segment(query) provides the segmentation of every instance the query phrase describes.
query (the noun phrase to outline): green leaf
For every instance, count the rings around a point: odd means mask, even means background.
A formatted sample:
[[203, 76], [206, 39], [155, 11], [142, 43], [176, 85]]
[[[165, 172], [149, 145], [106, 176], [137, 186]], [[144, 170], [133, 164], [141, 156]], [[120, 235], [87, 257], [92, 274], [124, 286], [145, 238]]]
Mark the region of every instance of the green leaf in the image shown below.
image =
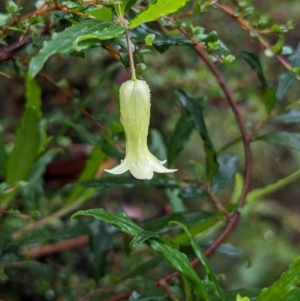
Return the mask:
[[275, 89], [265, 85], [264, 90], [263, 98], [266, 105], [267, 111], [270, 113], [274, 107], [277, 101], [276, 94], [276, 93]]
[[[287, 72], [282, 73], [279, 78], [279, 82], [276, 91], [276, 97], [278, 100], [282, 100], [285, 95], [291, 87], [295, 81], [296, 79], [295, 74], [289, 71], [285, 71]], [[293, 54], [288, 59], [292, 67], [297, 68], [295, 67], [300, 67], [300, 43], [299, 43], [297, 48]]]
[[11, 13], [12, 14], [18, 12], [19, 8], [17, 4], [14, 1], [10, 0], [8, 2], [7, 0], [7, 4], [6, 8], [7, 12]]
[[197, 186], [189, 186], [181, 188], [180, 194], [178, 195], [184, 199], [197, 198], [207, 199], [208, 197], [207, 193], [204, 190]]
[[257, 301], [275, 301], [273, 300], [279, 301], [283, 300], [288, 294], [291, 291], [295, 288], [300, 284], [300, 257], [297, 257], [294, 261], [289, 267], [286, 272], [283, 273], [277, 281], [273, 283], [270, 287], [266, 288], [264, 288], [257, 298]]
[[31, 169], [28, 179], [28, 183], [21, 191], [23, 198], [28, 210], [39, 210], [41, 205], [40, 202], [45, 194], [43, 186], [43, 175], [46, 169], [46, 167], [61, 150], [57, 148], [53, 148], [44, 153], [36, 159]]
[[140, 234], [133, 238], [129, 245], [130, 249], [137, 247], [140, 244], [151, 238], [156, 237], [158, 237], [158, 234], [154, 232], [150, 231], [142, 231]]
[[153, 40], [153, 45], [156, 46], [191, 46], [195, 44], [190, 40], [185, 37], [176, 35], [170, 35], [166, 36], [162, 35], [156, 35], [154, 42]]
[[280, 145], [292, 148], [296, 150], [300, 151], [300, 134], [291, 132], [269, 132], [271, 133], [267, 133], [259, 138], [271, 144], [276, 145]]
[[285, 124], [300, 123], [300, 111], [295, 109], [293, 109], [288, 112], [280, 115], [279, 115], [272, 119], [272, 122], [283, 123]]
[[143, 229], [133, 222], [125, 213], [117, 214], [110, 213], [101, 208], [98, 209], [82, 210], [81, 210], [75, 213], [71, 216], [71, 220], [75, 217], [83, 215], [84, 216], [91, 216], [98, 220], [104, 221], [111, 224], [125, 233], [135, 236], [139, 235], [143, 230]]
[[257, 56], [250, 52], [245, 51], [241, 51], [240, 54], [241, 54], [243, 58], [256, 73], [263, 86], [268, 86], [268, 83], [264, 75], [263, 69]]
[[250, 52], [244, 51], [240, 51], [241, 54], [244, 59], [249, 65], [256, 73], [263, 86], [264, 90], [264, 96], [263, 96], [268, 112], [271, 112], [275, 104], [277, 99], [275, 95], [275, 89], [271, 88], [268, 83], [264, 75], [263, 69], [257, 56]]
[[184, 275], [181, 275], [182, 285], [184, 290], [185, 296], [185, 300], [188, 301], [192, 301], [193, 299], [193, 292], [191, 284], [188, 280]]
[[229, 154], [222, 154], [224, 155], [218, 157], [218, 160], [219, 168], [217, 172], [214, 176], [212, 180], [212, 190], [214, 194], [218, 193], [233, 180], [235, 173], [237, 172], [238, 166], [237, 167], [238, 160], [237, 156]]
[[145, 242], [151, 238], [155, 238], [155, 239], [160, 241], [165, 244], [175, 248], [176, 249], [178, 249], [178, 244], [175, 243], [169, 239], [161, 236], [157, 233], [149, 231], [145, 230], [147, 231], [142, 231], [140, 234], [133, 238], [133, 239], [130, 243], [129, 248], [130, 246], [130, 249], [137, 247], [140, 244]]
[[186, 4], [189, 0], [155, 0], [144, 10], [138, 14], [135, 18], [131, 20], [129, 27], [129, 28], [133, 28], [136, 27], [141, 24], [144, 23], [156, 20], [161, 17], [167, 15], [168, 15], [177, 11]]
[[243, 187], [244, 185], [243, 176], [239, 173], [237, 172], [235, 175], [235, 179], [234, 188], [232, 192], [231, 199], [231, 203], [234, 204], [238, 204], [238, 202], [242, 194]]
[[223, 292], [217, 280], [208, 260], [205, 255], [204, 252], [199, 246], [191, 234], [188, 228], [183, 224], [177, 221], [171, 221], [170, 224], [176, 224], [180, 226], [185, 232], [189, 238], [191, 243], [191, 245], [195, 254], [200, 261], [204, 268], [210, 282], [210, 284], [213, 290], [217, 297], [217, 300], [222, 301], [224, 300], [224, 297]]
[[109, 7], [100, 7], [102, 8], [98, 8], [86, 11], [87, 14], [93, 16], [98, 19], [101, 20], [108, 21], [112, 21], [113, 19], [113, 13], [111, 8]]
[[155, 38], [155, 34], [148, 34], [145, 38], [145, 44], [148, 46], [152, 46], [153, 42]]
[[[106, 156], [105, 154], [100, 147], [95, 147], [92, 152], [90, 157], [88, 160], [84, 169], [80, 175], [78, 181], [86, 181], [90, 180], [94, 178], [101, 164], [105, 160]], [[75, 187], [74, 187], [70, 195], [67, 200], [66, 205], [70, 205], [80, 198], [86, 201], [94, 194], [95, 190], [95, 188], [89, 188], [82, 186], [77, 186]]]
[[[170, 46], [190, 46], [194, 45], [194, 43], [185, 37], [177, 35], [169, 35], [171, 36], [160, 35], [156, 32], [155, 31], [156, 36], [154, 42], [153, 40], [152, 46], [153, 46], [161, 53], [165, 52], [169, 47]], [[132, 35], [132, 41], [137, 44], [144, 44], [147, 33], [143, 33], [145, 29], [143, 27], [141, 35], [140, 33], [136, 34], [135, 31]], [[147, 29], [149, 28], [145, 26]]]
[[173, 212], [181, 212], [186, 211], [186, 208], [183, 202], [181, 197], [179, 195], [180, 190], [178, 189], [166, 189], [165, 191], [167, 196], [168, 196], [169, 201], [171, 206], [172, 206]]
[[286, 297], [284, 297], [282, 301], [291, 301], [300, 300], [300, 289], [298, 288], [296, 289], [292, 289], [294, 290], [290, 291]]
[[[219, 217], [215, 216], [205, 220], [200, 223], [188, 226], [188, 228], [191, 234], [194, 235], [198, 235], [203, 232], [210, 229], [214, 229], [212, 228], [220, 221]], [[172, 235], [172, 241], [184, 246], [189, 244], [189, 239], [185, 232], [181, 232], [177, 234], [176, 233], [173, 237]]]
[[[13, 149], [9, 156], [7, 163], [7, 177], [6, 182], [12, 186], [21, 181], [26, 180], [33, 165], [35, 159], [38, 155], [41, 143], [41, 137], [39, 124], [41, 113], [41, 92], [39, 87], [34, 80], [30, 80], [28, 76], [26, 78], [26, 108], [21, 120], [21, 125], [17, 133]], [[15, 195], [14, 194], [8, 194], [6, 201], [8, 202]]]
[[52, 39], [44, 42], [43, 46], [38, 55], [31, 60], [29, 66], [29, 74], [31, 78], [35, 77], [42, 68], [47, 59], [54, 54], [58, 53], [64, 55], [74, 52], [74, 43], [76, 44], [77, 39], [83, 36], [92, 35], [92, 37], [102, 41], [112, 39], [118, 37], [124, 33], [124, 29], [119, 23], [115, 23], [109, 22], [93, 19], [89, 20], [85, 20], [66, 29], [62, 32], [53, 34]]
[[[159, 237], [155, 239], [151, 238], [147, 240], [147, 244], [167, 261], [173, 268], [182, 273], [187, 277], [192, 284], [195, 290], [198, 294], [202, 301], [209, 301], [209, 298], [207, 294], [201, 281], [195, 271], [190, 264], [189, 260], [185, 254], [179, 251], [168, 243], [166, 241], [163, 237]], [[98, 209], [82, 210], [73, 214], [71, 218], [82, 215], [87, 216], [91, 216], [97, 219], [97, 220], [101, 220], [111, 224], [126, 233], [133, 236], [137, 236], [143, 232], [143, 229], [136, 224], [125, 214], [115, 214], [109, 213], [103, 209]], [[150, 237], [147, 234], [144, 238]]]
[[166, 147], [164, 141], [164, 139], [162, 135], [159, 131], [155, 129], [151, 129], [150, 132], [150, 138], [151, 144], [149, 145], [149, 149], [153, 155], [154, 154], [156, 157], [161, 158], [165, 158], [167, 157], [166, 152]]
[[118, 186], [129, 188], [140, 186], [153, 186], [161, 189], [162, 188], [177, 188], [179, 184], [175, 184], [173, 180], [172, 179], [158, 176], [153, 178], [150, 180], [146, 180], [142, 182], [136, 179], [127, 177], [125, 176], [109, 176], [105, 175], [105, 177], [101, 178], [98, 180], [88, 180], [76, 183], [75, 185], [81, 185], [87, 187], [98, 187], [106, 188]]
[[153, 221], [146, 223], [144, 226], [147, 230], [152, 231], [158, 233], [163, 233], [172, 230], [177, 227], [173, 226], [175, 225], [170, 225], [169, 222], [173, 220], [174, 220], [178, 221], [188, 226], [195, 225], [205, 224], [208, 220], [216, 219], [216, 215], [212, 213], [208, 213], [203, 211], [192, 211], [190, 212], [179, 212], [166, 215], [162, 217], [158, 218]]
[[[217, 248], [216, 253], [223, 255], [224, 255], [229, 258], [236, 258], [234, 259], [244, 258], [249, 259], [243, 249], [239, 248], [228, 243], [223, 243]], [[209, 247], [209, 246], [210, 245], [206, 246]]]
[[173, 268], [181, 273], [190, 281], [198, 295], [201, 301], [209, 301], [210, 299], [200, 279], [191, 265], [186, 255], [185, 254], [170, 246], [159, 241], [152, 239], [148, 239], [148, 245], [167, 261]]
[[186, 144], [188, 142], [190, 134], [193, 128], [193, 124], [191, 123], [190, 119], [184, 111], [181, 115], [180, 119], [178, 121], [171, 137], [170, 143], [168, 149], [168, 153], [167, 158], [168, 166], [171, 166], [174, 161], [180, 152]]
[[219, 165], [218, 165], [216, 152], [208, 135], [204, 121], [202, 111], [202, 107], [199, 101], [193, 98], [182, 90], [176, 90], [175, 93], [183, 107], [184, 107], [194, 127], [199, 133], [203, 141], [204, 145], [204, 149], [206, 156], [206, 172], [207, 180], [210, 181], [216, 173], [218, 169]]
[[150, 259], [138, 264], [138, 265], [132, 268], [127, 274], [122, 277], [123, 280], [127, 279], [142, 275], [146, 275], [147, 272], [153, 269], [153, 267], [162, 264], [163, 259], [160, 257], [156, 256], [151, 258]]
[[0, 177], [4, 178], [6, 175], [7, 155], [7, 154], [3, 138], [2, 129], [0, 129]]
[[259, 199], [276, 191], [288, 185], [296, 180], [300, 177], [300, 169], [299, 169], [294, 172], [286, 177], [280, 179], [276, 182], [268, 185], [261, 188], [258, 188], [250, 192], [247, 196], [247, 202], [253, 201]]
[[105, 274], [105, 269], [108, 263], [108, 259], [107, 256], [108, 252], [112, 249], [112, 235], [114, 231], [111, 226], [106, 223], [97, 220], [93, 220], [88, 226], [89, 242], [89, 263], [92, 273], [92, 275], [96, 283], [98, 282], [99, 278]]

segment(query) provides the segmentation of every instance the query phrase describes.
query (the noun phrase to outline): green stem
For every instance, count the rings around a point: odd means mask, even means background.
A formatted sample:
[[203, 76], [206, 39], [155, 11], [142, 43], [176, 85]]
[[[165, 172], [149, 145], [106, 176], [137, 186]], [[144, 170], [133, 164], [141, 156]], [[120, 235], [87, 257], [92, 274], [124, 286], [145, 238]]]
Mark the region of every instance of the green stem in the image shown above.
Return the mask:
[[131, 70], [132, 78], [132, 80], [136, 81], [136, 77], [135, 68], [133, 55], [131, 47], [131, 43], [129, 31], [130, 30], [126, 29], [126, 38], [128, 50], [129, 57]]

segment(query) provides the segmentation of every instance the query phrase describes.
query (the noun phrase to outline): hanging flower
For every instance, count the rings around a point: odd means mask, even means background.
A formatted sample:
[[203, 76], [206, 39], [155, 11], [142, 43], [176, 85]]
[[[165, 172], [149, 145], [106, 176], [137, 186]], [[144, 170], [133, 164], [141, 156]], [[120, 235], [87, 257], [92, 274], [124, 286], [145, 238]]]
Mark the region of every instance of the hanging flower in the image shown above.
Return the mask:
[[148, 149], [147, 143], [147, 139], [150, 116], [150, 89], [146, 82], [142, 80], [129, 80], [121, 85], [120, 92], [120, 110], [121, 116], [120, 120], [124, 128], [126, 137], [126, 154], [125, 159], [121, 161], [121, 164], [112, 169], [106, 171], [113, 174], [120, 174], [129, 170], [134, 177], [138, 179], [151, 179], [153, 176], [153, 172], [166, 173], [174, 172], [178, 169], [168, 169], [162, 165], [167, 161], [159, 161]]

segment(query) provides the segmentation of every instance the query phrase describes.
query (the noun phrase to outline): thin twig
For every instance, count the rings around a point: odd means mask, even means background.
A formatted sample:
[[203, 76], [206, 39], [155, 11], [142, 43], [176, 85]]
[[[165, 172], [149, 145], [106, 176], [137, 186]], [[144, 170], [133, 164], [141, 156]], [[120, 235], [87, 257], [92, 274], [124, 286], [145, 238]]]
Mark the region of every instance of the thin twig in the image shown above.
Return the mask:
[[24, 214], [17, 212], [6, 210], [0, 210], [0, 215], [13, 216], [23, 219], [31, 219], [31, 216], [30, 215]]
[[[256, 32], [258, 41], [268, 50], [269, 50], [273, 53], [272, 47], [270, 45], [266, 39], [265, 39], [254, 29], [252, 27], [248, 22], [239, 16], [236, 16], [234, 10], [232, 9], [228, 6], [223, 4], [217, 3], [215, 4], [223, 11], [229, 15], [244, 29], [249, 33], [252, 32]], [[275, 54], [275, 55], [278, 60], [283, 66], [286, 70], [292, 71], [292, 67], [281, 55], [277, 54]]]
[[0, 48], [0, 62], [3, 61], [7, 60], [11, 58], [12, 58], [14, 53], [19, 50], [33, 39], [29, 36], [27, 36], [23, 38], [22, 41], [18, 41], [8, 46], [7, 46]]
[[214, 194], [211, 190], [211, 187], [209, 186], [207, 186], [205, 191], [215, 205], [219, 211], [223, 213], [227, 219], [228, 221], [230, 218], [230, 217], [229, 213], [224, 206], [220, 201]]
[[13, 233], [12, 237], [14, 238], [12, 239], [17, 239], [24, 233], [28, 231], [31, 231], [44, 225], [52, 221], [65, 215], [71, 211], [77, 209], [84, 201], [83, 197], [78, 199], [78, 200], [69, 206], [63, 208], [58, 211], [39, 220], [29, 224], [21, 229], [20, 229]]
[[110, 298], [105, 300], [106, 301], [119, 301], [123, 300], [128, 299], [128, 298], [132, 293], [132, 291], [128, 291], [128, 292], [121, 293], [117, 295], [115, 295], [111, 297]]
[[62, 251], [68, 249], [81, 246], [87, 244], [88, 242], [88, 235], [83, 235], [81, 236], [69, 239], [59, 242], [42, 246], [35, 248], [23, 251], [22, 255], [32, 258], [38, 258], [44, 256]]

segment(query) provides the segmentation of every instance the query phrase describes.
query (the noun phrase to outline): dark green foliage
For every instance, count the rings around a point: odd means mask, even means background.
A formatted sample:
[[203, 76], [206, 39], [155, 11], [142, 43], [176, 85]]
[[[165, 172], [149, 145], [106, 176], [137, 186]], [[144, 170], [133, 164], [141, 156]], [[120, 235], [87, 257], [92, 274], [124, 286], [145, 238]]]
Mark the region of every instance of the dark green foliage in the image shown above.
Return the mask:
[[279, 145], [289, 147], [297, 150], [300, 151], [300, 134], [296, 133], [286, 132], [271, 132], [262, 136], [261, 139], [262, 139], [270, 143], [275, 145]]
[[204, 106], [200, 103], [204, 101], [203, 99], [198, 101], [187, 94], [181, 90], [177, 90], [175, 93], [178, 99], [187, 112], [194, 127], [200, 135], [203, 141], [203, 146], [206, 156], [206, 176], [209, 182], [213, 177], [218, 169], [218, 165], [216, 152], [210, 139], [205, 125], [202, 111]]
[[183, 148], [188, 141], [189, 140], [189, 136], [193, 128], [193, 124], [191, 123], [190, 119], [184, 111], [177, 123], [172, 136], [171, 139], [168, 149], [168, 157], [167, 155], [169, 167], [172, 163], [173, 163], [177, 156]]
[[[31, 78], [35, 77], [42, 68], [47, 59], [52, 55], [56, 53], [60, 54], [65, 55], [84, 50], [78, 46], [82, 41], [91, 40], [106, 40], [118, 37], [124, 32], [124, 28], [120, 24], [116, 23], [112, 23], [99, 20], [95, 20], [86, 20], [74, 25], [66, 29], [62, 32], [55, 35], [50, 41], [44, 42], [43, 48], [40, 51], [38, 55], [31, 60], [29, 68], [29, 74]], [[84, 49], [88, 48], [86, 45]]]
[[[293, 301], [300, 300], [298, 242], [299, 226], [299, 184], [300, 117], [299, 102], [300, 46], [296, 28], [291, 19], [299, 17], [299, 4], [297, 0], [257, 3], [250, 0], [236, 1], [160, 0], [56, 1], [10, 0], [0, 4], [0, 182], [0, 299], [15, 301], [83, 300], [182, 301]], [[151, 91], [151, 115], [147, 140], [150, 152], [167, 166], [178, 170], [172, 173], [155, 173], [152, 179], [138, 180], [129, 173], [112, 175], [105, 172], [124, 160], [128, 146], [120, 119], [119, 90], [122, 83], [130, 79], [133, 64], [138, 78], [147, 81]], [[149, 168], [146, 161], [139, 168]], [[127, 28], [131, 41], [126, 35]]]
[[268, 113], [269, 112], [271, 112], [275, 104], [277, 99], [275, 95], [275, 89], [271, 88], [268, 83], [267, 79], [266, 79], [260, 62], [258, 58], [252, 53], [244, 51], [242, 51], [241, 54], [244, 59], [256, 73], [263, 86], [264, 94], [263, 96]]

